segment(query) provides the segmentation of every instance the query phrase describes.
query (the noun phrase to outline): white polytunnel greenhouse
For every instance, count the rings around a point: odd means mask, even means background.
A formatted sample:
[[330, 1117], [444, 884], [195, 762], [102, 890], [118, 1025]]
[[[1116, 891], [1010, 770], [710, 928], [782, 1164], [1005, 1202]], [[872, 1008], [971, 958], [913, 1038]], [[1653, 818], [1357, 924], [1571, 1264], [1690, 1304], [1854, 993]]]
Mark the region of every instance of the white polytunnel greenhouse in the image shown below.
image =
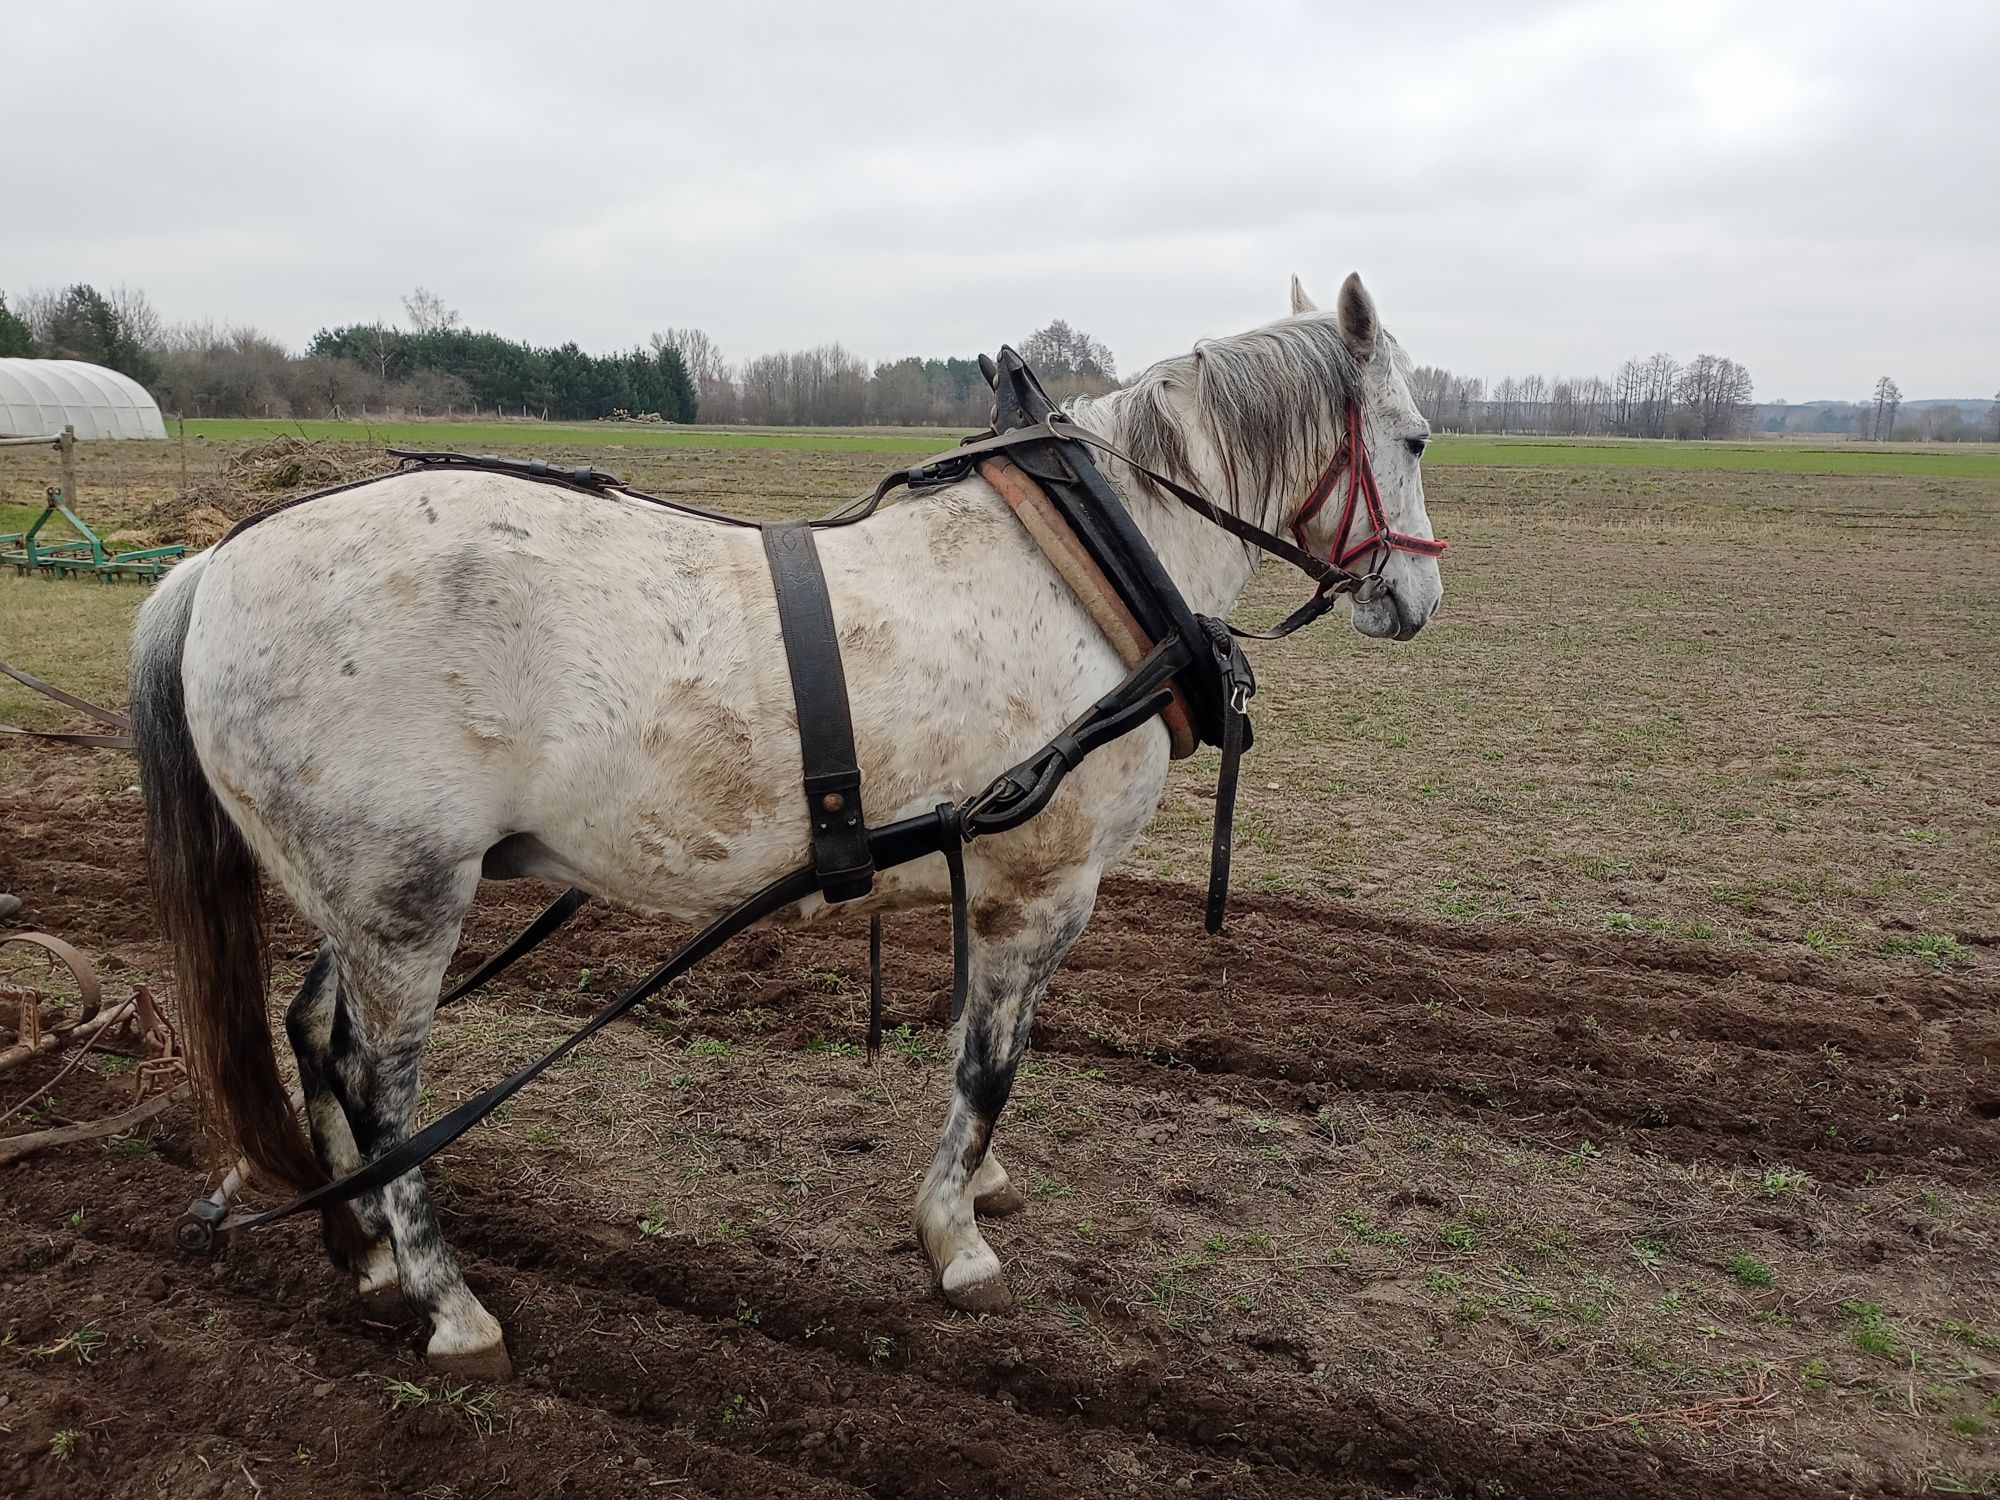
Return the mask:
[[82, 361], [57, 359], [0, 358], [0, 438], [54, 437], [73, 426], [77, 440], [110, 439], [166, 439], [166, 430], [156, 402], [139, 383], [115, 371]]

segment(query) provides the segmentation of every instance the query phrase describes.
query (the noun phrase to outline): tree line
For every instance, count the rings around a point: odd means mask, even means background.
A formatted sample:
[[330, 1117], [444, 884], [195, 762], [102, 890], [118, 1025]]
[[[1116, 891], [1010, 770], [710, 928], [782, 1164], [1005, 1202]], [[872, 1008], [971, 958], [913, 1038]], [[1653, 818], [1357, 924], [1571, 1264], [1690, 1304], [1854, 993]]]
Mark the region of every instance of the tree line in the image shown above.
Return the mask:
[[1613, 377], [1506, 376], [1489, 386], [1481, 377], [1462, 377], [1437, 366], [1417, 366], [1410, 378], [1412, 396], [1433, 427], [1443, 431], [1691, 439], [1729, 438], [1743, 434], [1749, 426], [1753, 385], [1748, 370], [1733, 360], [1703, 353], [1684, 365], [1667, 353], [1627, 360]]
[[[668, 328], [622, 352], [591, 355], [573, 341], [547, 348], [465, 328], [457, 312], [421, 286], [403, 299], [404, 323], [375, 321], [322, 328], [299, 355], [254, 329], [206, 322], [167, 324], [139, 290], [78, 285], [0, 298], [0, 356], [68, 357], [116, 368], [151, 389], [164, 410], [198, 416], [347, 417], [376, 414], [533, 416], [562, 419], [634, 418], [722, 424], [980, 426], [992, 399], [973, 357], [910, 357], [871, 364], [836, 343], [764, 354], [734, 364], [702, 329]], [[1690, 439], [1740, 437], [1752, 422], [1753, 381], [1741, 363], [1706, 353], [1686, 362], [1662, 353], [1627, 360], [1612, 377], [1507, 376], [1493, 383], [1426, 364], [1411, 372], [1411, 393], [1434, 427], [1443, 431]], [[2000, 392], [1987, 414], [1933, 402], [1906, 416], [1897, 382], [1884, 375], [1868, 401], [1818, 411], [1813, 430], [1849, 432], [1864, 440], [2000, 440]], [[1117, 384], [1116, 361], [1104, 343], [1058, 319], [1018, 344], [1056, 398], [1101, 393]], [[1790, 420], [1765, 419], [1769, 430], [1793, 430]]]
[[[119, 370], [149, 387], [164, 410], [194, 416], [351, 417], [375, 414], [532, 416], [553, 419], [625, 418], [772, 425], [981, 425], [991, 400], [975, 357], [910, 357], [871, 365], [838, 344], [764, 354], [733, 365], [699, 328], [672, 328], [653, 334], [644, 346], [593, 356], [573, 341], [547, 348], [465, 328], [458, 313], [422, 286], [403, 299], [404, 322], [371, 321], [324, 327], [299, 355], [254, 328], [201, 322], [166, 324], [140, 292], [121, 286], [106, 296], [82, 284], [56, 291], [30, 291], [12, 309], [0, 294], [0, 354], [76, 358]], [[1020, 344], [1057, 397], [1100, 393], [1116, 385], [1115, 358], [1101, 342], [1057, 319]]]

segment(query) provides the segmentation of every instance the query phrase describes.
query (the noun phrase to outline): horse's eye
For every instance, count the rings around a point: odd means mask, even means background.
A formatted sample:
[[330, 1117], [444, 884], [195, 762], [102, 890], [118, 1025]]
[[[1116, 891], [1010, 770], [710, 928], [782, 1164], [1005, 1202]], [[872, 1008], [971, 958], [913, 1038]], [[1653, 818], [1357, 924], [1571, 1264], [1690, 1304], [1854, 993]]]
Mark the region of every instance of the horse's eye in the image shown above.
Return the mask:
[[1411, 437], [1404, 440], [1407, 448], [1414, 457], [1421, 458], [1425, 451], [1429, 440], [1427, 435]]

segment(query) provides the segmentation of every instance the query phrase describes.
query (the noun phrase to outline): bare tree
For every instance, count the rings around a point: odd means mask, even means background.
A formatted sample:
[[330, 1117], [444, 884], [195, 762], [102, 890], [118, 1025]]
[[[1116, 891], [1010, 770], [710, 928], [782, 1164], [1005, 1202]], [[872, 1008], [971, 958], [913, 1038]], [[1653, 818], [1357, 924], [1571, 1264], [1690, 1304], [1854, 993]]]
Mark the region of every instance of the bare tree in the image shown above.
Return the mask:
[[670, 348], [679, 355], [700, 396], [705, 399], [718, 387], [731, 379], [731, 372], [722, 350], [704, 331], [696, 328], [669, 328], [651, 335], [650, 344], [656, 353]]
[[460, 316], [457, 310], [447, 308], [440, 297], [423, 286], [416, 286], [402, 300], [412, 331], [420, 336], [455, 330], [460, 324]]
[[1900, 389], [1891, 377], [1884, 375], [1878, 379], [1874, 391], [1869, 436], [1875, 441], [1882, 441], [1893, 437], [1896, 412], [1902, 401]]
[[1020, 352], [1046, 381], [1067, 379], [1102, 380], [1107, 387], [1116, 381], [1115, 360], [1107, 345], [1058, 318], [1029, 336], [1020, 345]]
[[29, 288], [18, 295], [14, 310], [16, 314], [29, 328], [38, 344], [47, 345], [51, 339], [55, 323], [63, 305], [63, 291], [58, 288]]
[[1663, 351], [1650, 357], [1640, 365], [1641, 392], [1638, 427], [1640, 436], [1659, 438], [1669, 436], [1675, 406], [1674, 395], [1680, 372], [1679, 363]]
[[1990, 414], [1994, 424], [1994, 440], [2000, 443], [2000, 391], [1996, 391], [1993, 401], [1993, 405]]
[[121, 321], [128, 336], [142, 348], [157, 354], [164, 346], [166, 329], [162, 319], [142, 290], [120, 283], [109, 290], [105, 298]]
[[1711, 439], [1735, 436], [1746, 423], [1753, 388], [1747, 370], [1732, 360], [1703, 353], [1682, 369], [1675, 383], [1674, 435]]
[[1407, 383], [1418, 410], [1436, 427], [1446, 426], [1453, 379], [1451, 373], [1440, 367], [1425, 365], [1414, 368]]

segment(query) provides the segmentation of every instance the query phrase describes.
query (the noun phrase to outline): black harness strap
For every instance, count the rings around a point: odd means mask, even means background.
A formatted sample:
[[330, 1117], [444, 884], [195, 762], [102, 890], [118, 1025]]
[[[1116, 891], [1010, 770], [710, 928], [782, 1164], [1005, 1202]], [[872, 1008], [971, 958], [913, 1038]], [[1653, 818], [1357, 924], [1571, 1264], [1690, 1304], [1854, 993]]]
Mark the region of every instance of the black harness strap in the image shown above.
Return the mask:
[[483, 986], [539, 944], [569, 920], [589, 899], [588, 892], [571, 887], [555, 900], [503, 949], [486, 960], [469, 976], [440, 998], [439, 1006], [448, 1005]]
[[797, 719], [804, 773], [803, 784], [812, 834], [813, 866], [820, 889], [829, 903], [858, 899], [872, 890], [875, 867], [869, 848], [849, 704], [837, 632], [810, 524], [796, 521], [764, 526], [762, 538], [774, 585]]

